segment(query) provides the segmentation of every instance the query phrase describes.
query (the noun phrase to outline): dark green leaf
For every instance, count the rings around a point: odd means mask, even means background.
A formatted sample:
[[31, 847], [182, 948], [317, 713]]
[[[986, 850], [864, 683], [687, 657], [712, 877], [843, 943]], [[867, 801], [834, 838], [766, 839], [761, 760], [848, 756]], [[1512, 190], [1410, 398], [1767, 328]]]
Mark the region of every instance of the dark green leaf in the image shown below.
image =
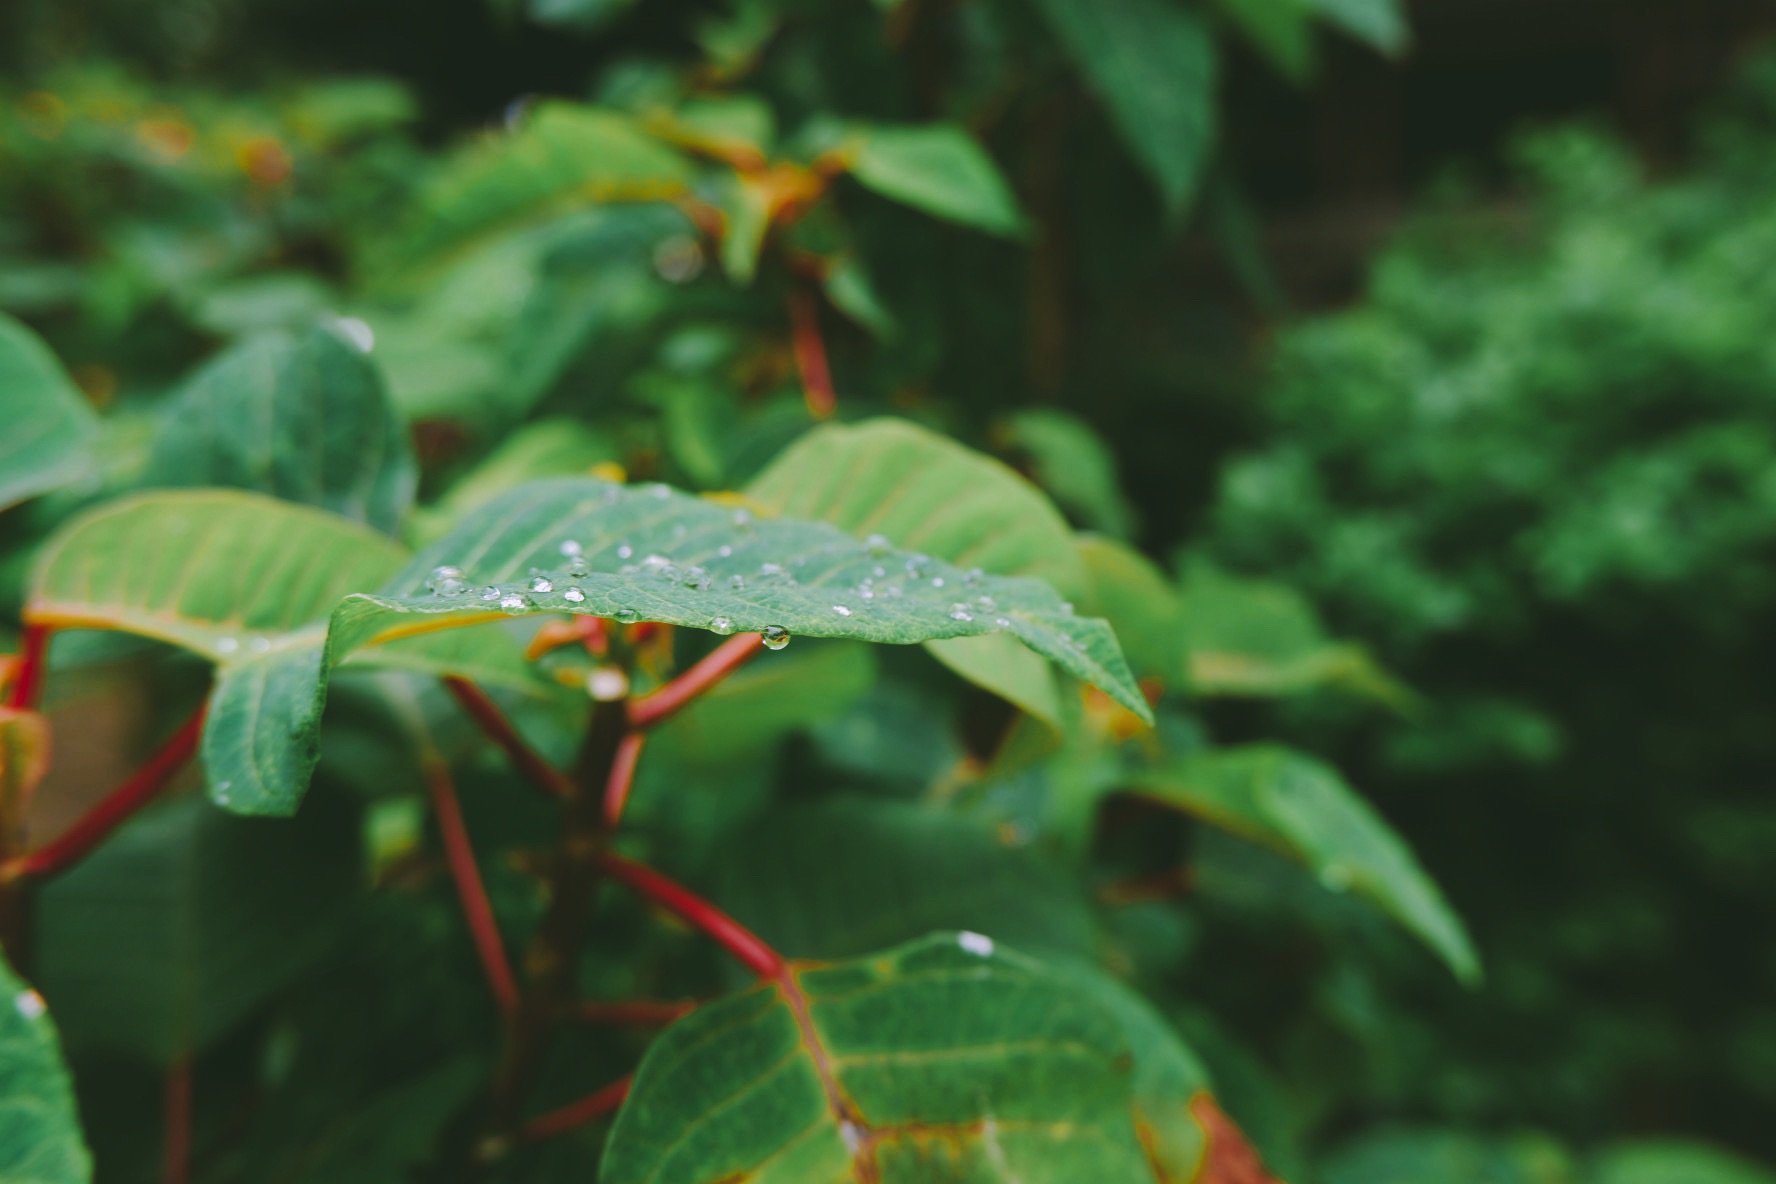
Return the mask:
[[1215, 44], [1201, 17], [1184, 4], [1168, 0], [1098, 0], [1092, 4], [1070, 0], [1039, 0], [1038, 8], [1105, 105], [1111, 119], [1132, 153], [1156, 182], [1168, 213], [1175, 218], [1183, 212], [1199, 180], [1213, 137], [1216, 66]]
[[45, 344], [19, 321], [0, 313], [0, 423], [5, 425], [0, 434], [0, 509], [71, 482], [87, 471], [96, 421], [89, 405]]
[[1401, 0], [1312, 0], [1312, 4], [1325, 20], [1388, 55], [1398, 55], [1408, 47], [1410, 36]]
[[1140, 797], [1190, 814], [1298, 860], [1316, 874], [1330, 891], [1357, 893], [1375, 904], [1436, 952], [1463, 983], [1478, 983], [1481, 968], [1463, 925], [1402, 840], [1372, 808], [1325, 765], [1276, 746], [1254, 745], [1201, 752], [1131, 776], [1124, 785]]
[[18, 978], [0, 959], [0, 1178], [12, 1184], [84, 1184], [92, 1178], [92, 1161], [83, 1140], [70, 1080], [44, 998]]
[[377, 370], [364, 354], [325, 329], [302, 336], [267, 336], [233, 347], [199, 371], [174, 404], [156, 442], [145, 479], [150, 486], [217, 486], [257, 490], [291, 501], [322, 507], [390, 533], [398, 527], [413, 497], [418, 472], [405, 425], [393, 407]]
[[1647, 1139], [1618, 1143], [1597, 1156], [1592, 1169], [1591, 1184], [1774, 1184], [1776, 1174], [1728, 1151], [1698, 1141], [1677, 1139]]
[[1016, 236], [1025, 232], [1025, 221], [1009, 188], [991, 157], [959, 126], [943, 124], [920, 127], [874, 127], [861, 132], [849, 151], [850, 170], [862, 184], [881, 195], [946, 220], [1001, 235]]
[[1155, 1178], [1136, 1131], [1126, 1042], [1118, 1022], [1065, 979], [974, 934], [932, 938], [857, 962], [799, 968], [781, 984], [768, 984], [704, 1007], [673, 1026], [650, 1048], [610, 1138], [600, 1178], [602, 1184], [701, 1184], [742, 1178], [784, 1184], [855, 1179], [895, 1184], [941, 1179], [1032, 1184], [1152, 1184]]
[[1127, 539], [1133, 532], [1136, 514], [1120, 488], [1115, 458], [1105, 441], [1082, 420], [1052, 409], [1030, 409], [1015, 414], [1007, 425], [1008, 444], [1028, 457], [1033, 478], [1085, 528]]

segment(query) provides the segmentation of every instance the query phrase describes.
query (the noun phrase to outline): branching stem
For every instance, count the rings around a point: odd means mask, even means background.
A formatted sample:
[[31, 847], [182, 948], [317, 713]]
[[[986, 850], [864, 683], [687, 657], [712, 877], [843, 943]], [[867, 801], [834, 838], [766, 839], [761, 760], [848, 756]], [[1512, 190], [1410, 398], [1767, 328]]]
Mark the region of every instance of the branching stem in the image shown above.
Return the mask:
[[44, 624], [29, 624], [22, 634], [20, 654], [5, 705], [13, 708], [29, 710], [35, 706], [46, 667], [48, 643], [53, 632], [52, 626]]
[[607, 874], [642, 894], [709, 936], [761, 978], [776, 980], [786, 972], [786, 961], [765, 942], [718, 908], [654, 870], [607, 851], [600, 851], [596, 862]]
[[630, 725], [637, 729], [648, 729], [666, 720], [724, 679], [736, 669], [763, 649], [760, 633], [745, 633], [731, 637], [702, 659], [650, 694], [631, 703], [629, 713]]
[[808, 288], [799, 284], [792, 289], [788, 302], [794, 356], [803, 382], [808, 411], [817, 419], [830, 419], [836, 411], [836, 395], [831, 376], [825, 343], [820, 330], [817, 302]]
[[629, 1075], [583, 1098], [529, 1121], [521, 1129], [519, 1136], [522, 1141], [533, 1141], [557, 1135], [608, 1115], [618, 1109], [626, 1098], [632, 1085], [634, 1075]]
[[572, 780], [536, 753], [488, 695], [468, 679], [457, 676], [447, 676], [444, 680], [446, 687], [489, 739], [505, 753], [516, 770], [554, 796], [565, 799], [573, 794]]
[[427, 787], [457, 894], [488, 983], [501, 1012], [509, 1018], [516, 1015], [519, 1005], [519, 992], [470, 841], [448, 765], [433, 753], [423, 757]]

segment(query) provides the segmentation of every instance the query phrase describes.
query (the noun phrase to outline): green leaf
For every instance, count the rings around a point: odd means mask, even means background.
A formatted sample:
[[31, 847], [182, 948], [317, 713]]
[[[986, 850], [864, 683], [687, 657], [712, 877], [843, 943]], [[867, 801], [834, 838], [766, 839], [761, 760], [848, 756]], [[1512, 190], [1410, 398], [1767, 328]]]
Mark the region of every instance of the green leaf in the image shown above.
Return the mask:
[[12, 1184], [84, 1184], [92, 1178], [92, 1162], [83, 1140], [70, 1078], [63, 1062], [56, 1033], [43, 998], [20, 979], [0, 959], [0, 1178]]
[[375, 366], [364, 354], [329, 331], [319, 328], [304, 336], [270, 335], [236, 345], [202, 368], [188, 383], [172, 407], [156, 441], [145, 478], [149, 486], [219, 486], [254, 490], [330, 510], [390, 533], [398, 527], [413, 498], [418, 472], [406, 426], [392, 405]]
[[1404, 52], [1410, 44], [1410, 34], [1401, 0], [1311, 0], [1312, 5], [1325, 20], [1387, 55], [1396, 56]]
[[1002, 236], [1015, 237], [1024, 233], [1027, 225], [1001, 172], [986, 151], [962, 128], [947, 123], [917, 127], [873, 127], [862, 131], [850, 147], [849, 167], [859, 182], [876, 193], [942, 219]]
[[1206, 565], [1192, 565], [1181, 583], [1187, 673], [1191, 686], [1198, 694], [1265, 697], [1294, 694], [1331, 686], [1378, 700], [1404, 712], [1417, 707], [1417, 697], [1376, 663], [1362, 646], [1330, 640], [1308, 600], [1287, 586], [1269, 581], [1237, 579]]
[[572, 419], [553, 418], [527, 423], [502, 439], [498, 446], [445, 492], [436, 504], [422, 509], [416, 516], [416, 532], [423, 542], [442, 536], [463, 515], [511, 489], [538, 477], [588, 474], [598, 465], [618, 462], [622, 451], [613, 441]]
[[1063, 727], [1062, 691], [1049, 664], [1010, 637], [1002, 634], [927, 642], [926, 648], [940, 663], [961, 677], [997, 695], [1045, 724], [1054, 732]]
[[[1428, 1180], [1453, 1184], [1565, 1184], [1581, 1180], [1565, 1151], [1544, 1135], [1488, 1136], [1461, 1130], [1429, 1128], [1386, 1129], [1363, 1137], [1327, 1156], [1322, 1177], [1326, 1184], [1425, 1184]], [[1680, 1177], [1659, 1176], [1659, 1184], [1682, 1184]]]
[[1029, 409], [1013, 415], [1007, 426], [1007, 442], [1029, 458], [1032, 477], [1084, 527], [1120, 538], [1127, 538], [1134, 532], [1135, 512], [1120, 488], [1114, 454], [1104, 440], [1083, 421], [1071, 415], [1050, 409]]
[[782, 980], [703, 1007], [669, 1028], [649, 1049], [607, 1145], [600, 1184], [700, 1184], [742, 1178], [775, 1184], [845, 1180], [906, 1184], [933, 1179], [934, 1163], [943, 1165], [940, 1179], [1035, 1184], [1152, 1184], [1155, 1177], [1135, 1130], [1126, 1044], [1116, 1019], [1035, 961], [1001, 950], [977, 934], [934, 937], [856, 962], [798, 967]]
[[798, 647], [768, 663], [750, 663], [720, 682], [659, 728], [653, 744], [669, 748], [691, 768], [715, 768], [753, 758], [791, 733], [842, 715], [871, 689], [877, 674], [873, 649], [860, 643], [822, 641]]
[[1240, 29], [1251, 43], [1283, 76], [1296, 83], [1304, 82], [1313, 71], [1314, 47], [1309, 0], [1218, 0], [1218, 6]]
[[1092, 4], [1070, 0], [1039, 0], [1038, 6], [1057, 37], [1097, 93], [1121, 137], [1158, 186], [1169, 216], [1181, 216], [1198, 182], [1213, 139], [1217, 64], [1213, 37], [1200, 16], [1175, 0], [1098, 0]]
[[56, 357], [32, 331], [13, 318], [0, 313], [0, 422], [6, 426], [0, 433], [0, 511], [22, 500], [53, 490], [78, 478], [87, 470], [97, 422], [88, 402], [67, 376]]
[[1083, 602], [1088, 612], [1109, 620], [1136, 674], [1144, 676], [1152, 675], [1171, 685], [1181, 678], [1185, 639], [1182, 608], [1178, 594], [1160, 570], [1143, 555], [1118, 541], [1088, 535], [1078, 538], [1077, 548], [1090, 578], [1090, 590]]
[[186, 795], [152, 806], [40, 893], [40, 964], [44, 992], [54, 999], [70, 1047], [126, 1052], [163, 1065], [201, 1050], [260, 1007], [326, 950], [362, 877], [356, 816], [336, 799], [281, 826], [234, 817], [197, 796]]
[[1328, 766], [1277, 746], [1253, 745], [1201, 752], [1127, 777], [1123, 787], [1145, 800], [1202, 818], [1208, 823], [1271, 848], [1307, 866], [1330, 891], [1355, 893], [1369, 900], [1436, 952], [1463, 983], [1478, 983], [1481, 968], [1464, 927], [1399, 835]]
[[1737, 1155], [1699, 1141], [1679, 1139], [1646, 1139], [1617, 1143], [1596, 1157], [1592, 1169], [1592, 1184], [1776, 1184], [1776, 1174]]
[[[315, 736], [324, 699], [326, 620], [343, 595], [380, 587], [399, 570], [408, 553], [396, 542], [337, 515], [244, 491], [160, 491], [116, 499], [65, 524], [38, 554], [27, 612], [32, 620], [61, 628], [110, 629], [150, 637], [196, 652], [217, 665], [217, 679], [201, 750], [216, 800], [247, 812], [287, 813], [294, 809], [316, 758]], [[500, 634], [484, 632], [470, 637], [413, 637], [364, 656], [385, 665], [437, 673], [463, 673], [495, 685], [533, 687], [516, 643]]]
[[569, 208], [576, 203], [670, 199], [686, 190], [694, 174], [687, 158], [641, 129], [630, 117], [615, 111], [560, 101], [541, 102], [516, 131], [489, 136], [456, 155], [425, 188], [413, 216], [414, 228], [405, 245], [414, 252], [460, 243], [473, 234]]

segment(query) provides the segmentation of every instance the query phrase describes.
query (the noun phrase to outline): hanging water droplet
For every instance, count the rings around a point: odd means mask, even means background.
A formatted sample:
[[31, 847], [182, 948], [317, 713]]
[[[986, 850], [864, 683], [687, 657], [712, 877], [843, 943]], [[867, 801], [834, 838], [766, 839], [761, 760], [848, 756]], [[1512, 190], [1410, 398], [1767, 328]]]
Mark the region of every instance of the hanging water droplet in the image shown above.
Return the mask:
[[218, 652], [226, 654], [236, 652], [239, 648], [239, 640], [233, 637], [223, 637], [217, 640], [215, 647]]
[[889, 554], [892, 550], [892, 544], [886, 537], [880, 534], [870, 534], [865, 541], [865, 548], [870, 555], [879, 557]]
[[[545, 594], [552, 592], [554, 588], [553, 582], [547, 576], [537, 575], [530, 580], [528, 586], [532, 593]], [[502, 600], [502, 608], [505, 606]]]
[[951, 619], [964, 622], [968, 622], [973, 620], [973, 616], [963, 604], [955, 604], [948, 615]]
[[586, 594], [580, 587], [570, 585], [563, 590], [561, 594], [563, 599], [568, 602], [577, 604], [586, 601]]
[[602, 666], [594, 669], [588, 676], [587, 687], [590, 697], [599, 702], [613, 702], [626, 696], [629, 691], [629, 679], [621, 668], [614, 666]]
[[480, 600], [486, 602], [491, 602], [498, 601], [503, 594], [501, 589], [493, 585], [489, 585], [484, 587], [480, 595]]
[[47, 1012], [47, 1005], [42, 995], [34, 990], [27, 989], [18, 993], [14, 999], [14, 1007], [18, 1014], [29, 1022], [41, 1019]]
[[559, 553], [566, 557], [580, 556], [583, 552], [583, 547], [577, 540], [567, 539], [561, 542], [559, 546]]
[[569, 576], [575, 578], [583, 578], [590, 574], [590, 566], [583, 557], [575, 556], [566, 564], [566, 571]]
[[523, 593], [515, 590], [506, 593], [499, 599], [499, 607], [508, 614], [519, 615], [535, 607], [534, 602]]
[[634, 552], [633, 548], [629, 543], [625, 542], [618, 546], [616, 553], [618, 558], [623, 559], [628, 559], [634, 556]]
[[780, 651], [788, 645], [791, 639], [790, 632], [785, 628], [775, 625], [766, 627], [762, 632], [761, 637], [762, 644], [768, 649], [775, 651]]
[[620, 607], [614, 611], [613, 616], [615, 620], [625, 624], [633, 623], [638, 620], [639, 614], [635, 609], [627, 607]]
[[843, 605], [832, 605], [832, 611], [841, 616], [849, 617], [852, 613], [852, 609]]
[[731, 619], [724, 617], [715, 617], [710, 621], [709, 626], [710, 631], [724, 636], [733, 634], [737, 628]]
[[737, 574], [730, 577], [728, 584], [731, 589], [738, 591], [744, 589], [746, 585], [744, 577]]

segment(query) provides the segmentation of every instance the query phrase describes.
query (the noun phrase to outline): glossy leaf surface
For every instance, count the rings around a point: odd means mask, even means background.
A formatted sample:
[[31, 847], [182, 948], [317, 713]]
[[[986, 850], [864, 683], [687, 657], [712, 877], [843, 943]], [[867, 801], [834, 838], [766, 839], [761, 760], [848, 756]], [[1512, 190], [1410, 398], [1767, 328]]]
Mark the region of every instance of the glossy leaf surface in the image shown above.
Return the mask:
[[96, 429], [96, 416], [53, 354], [31, 330], [9, 316], [0, 313], [0, 425], [0, 509], [58, 487], [80, 476], [88, 466], [91, 441]]
[[407, 429], [390, 401], [379, 373], [366, 355], [328, 330], [315, 330], [302, 337], [272, 336], [244, 342], [209, 363], [190, 380], [163, 425], [146, 474], [147, 484], [162, 486], [218, 486], [255, 490], [295, 502], [322, 507], [390, 533], [400, 524], [412, 499], [418, 475]]
[[43, 997], [21, 980], [0, 959], [0, 1178], [12, 1184], [84, 1184], [92, 1178], [91, 1158], [84, 1144], [70, 1079], [63, 1061], [56, 1032]]
[[988, 153], [960, 127], [942, 124], [923, 127], [875, 127], [861, 134], [849, 157], [851, 171], [858, 181], [878, 194], [943, 219], [999, 235], [1014, 236], [1023, 232], [1024, 221], [1006, 181]]
[[1464, 927], [1406, 845], [1384, 820], [1327, 766], [1278, 746], [1254, 745], [1203, 752], [1130, 777], [1126, 784], [1131, 791], [1150, 801], [1199, 817], [1208, 823], [1270, 847], [1306, 865], [1331, 891], [1356, 893], [1373, 902], [1438, 954], [1459, 979], [1471, 984], [1480, 978], [1479, 962]]

